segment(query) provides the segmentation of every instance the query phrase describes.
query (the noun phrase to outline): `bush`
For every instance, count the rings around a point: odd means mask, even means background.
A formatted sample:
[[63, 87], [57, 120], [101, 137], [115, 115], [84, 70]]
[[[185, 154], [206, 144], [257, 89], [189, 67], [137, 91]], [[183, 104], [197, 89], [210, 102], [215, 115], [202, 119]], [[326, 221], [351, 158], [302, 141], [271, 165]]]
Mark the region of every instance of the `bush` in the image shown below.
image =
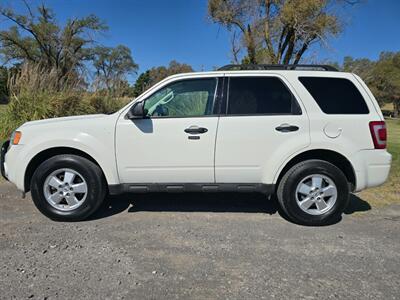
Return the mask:
[[85, 91], [82, 87], [82, 83], [77, 80], [75, 81], [70, 79], [59, 79], [56, 71], [47, 72], [39, 67], [25, 64], [19, 72], [9, 79], [10, 101], [6, 108], [0, 112], [0, 140], [8, 138], [14, 129], [28, 121], [49, 118], [77, 115], [100, 113], [111, 113], [116, 111], [129, 101], [124, 98], [121, 99], [98, 93]]
[[394, 117], [394, 112], [390, 110], [385, 110], [383, 109], [381, 110], [384, 117]]
[[10, 102], [0, 114], [0, 129], [1, 127], [0, 139], [8, 138], [14, 129], [28, 121], [50, 118], [77, 115], [100, 113], [106, 114], [115, 112], [128, 102], [128, 99], [118, 99], [107, 96], [102, 96], [85, 92], [67, 92], [52, 93], [43, 92], [35, 93], [30, 93], [24, 92], [11, 97]]
[[95, 113], [101, 113], [106, 114], [111, 113], [116, 111], [122, 106], [116, 98], [113, 98], [109, 96], [105, 96], [93, 94], [94, 95], [87, 95], [87, 99], [88, 103], [93, 109]]
[[45, 92], [40, 92], [35, 94], [23, 92], [18, 95], [13, 95], [11, 98], [9, 103], [3, 112], [0, 119], [1, 134], [0, 138], [4, 138], [10, 135], [13, 130], [22, 124], [28, 121], [55, 117], [59, 117], [74, 114], [94, 113], [93, 108], [81, 101], [79, 95], [61, 93], [57, 94], [49, 94]]

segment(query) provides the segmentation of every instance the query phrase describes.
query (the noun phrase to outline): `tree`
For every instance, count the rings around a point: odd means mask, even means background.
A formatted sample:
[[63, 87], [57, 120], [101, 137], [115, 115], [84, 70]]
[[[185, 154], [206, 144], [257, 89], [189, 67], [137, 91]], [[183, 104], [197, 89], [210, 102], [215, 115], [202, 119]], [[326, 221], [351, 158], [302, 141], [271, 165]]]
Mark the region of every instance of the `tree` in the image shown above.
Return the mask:
[[382, 102], [393, 103], [394, 113], [394, 117], [400, 117], [400, 52], [392, 53], [394, 52], [381, 52], [380, 57], [373, 70], [373, 91], [377, 98]]
[[8, 101], [9, 94], [8, 91], [8, 70], [6, 67], [2, 66], [0, 66], [0, 104], [5, 103]]
[[366, 58], [354, 59], [351, 57], [344, 57], [343, 71], [355, 73], [361, 77], [369, 87], [381, 106], [387, 103], [392, 103], [394, 108], [394, 114], [397, 118], [400, 114], [400, 52], [395, 53], [391, 52], [382, 52], [378, 60], [376, 61], [372, 61]]
[[180, 63], [174, 60], [169, 63], [167, 67], [164, 66], [156, 67], [150, 69], [140, 75], [137, 80], [134, 87], [134, 93], [135, 97], [139, 96], [142, 93], [155, 84], [169, 76], [176, 74], [182, 73], [193, 72], [193, 68], [188, 64]]
[[351, 72], [356, 74], [360, 76], [367, 84], [369, 84], [373, 82], [373, 69], [375, 68], [376, 62], [370, 60], [366, 58], [356, 59], [355, 59], [350, 56], [346, 56], [345, 58], [344, 56], [343, 68], [342, 66], [343, 71], [347, 72]]
[[26, 1], [22, 1], [25, 3], [27, 14], [19, 14], [12, 9], [0, 6], [0, 16], [13, 24], [9, 29], [0, 31], [0, 53], [5, 58], [6, 62], [14, 62], [19, 63], [28, 62], [36, 64], [48, 69], [56, 69], [61, 79], [69, 74], [78, 72], [79, 68], [84, 66], [84, 62], [91, 59], [92, 55], [92, 47], [94, 34], [105, 31], [107, 27], [98, 17], [91, 15], [81, 18], [69, 19], [63, 28], [59, 25], [52, 10], [44, 5], [39, 6], [36, 15]]
[[114, 94], [123, 87], [126, 88], [126, 75], [136, 73], [138, 66], [134, 61], [131, 55], [131, 51], [128, 47], [121, 45], [114, 48], [101, 46], [99, 46], [93, 49], [93, 64], [96, 70], [96, 82], [102, 87], [104, 86], [112, 94]]
[[150, 69], [150, 75], [149, 73], [150, 80], [149, 84], [152, 86], [153, 85], [169, 76], [181, 73], [193, 72], [193, 68], [189, 65], [184, 63], [180, 63], [174, 60], [172, 61], [171, 61], [167, 67], [163, 66], [158, 67]]
[[[329, 37], [338, 35], [342, 29], [342, 24], [338, 15], [333, 8], [337, 3], [353, 4], [358, 1], [322, 0], [208, 0], [208, 13], [213, 21], [226, 27], [233, 32], [234, 36], [239, 36], [247, 53], [242, 62], [251, 64], [262, 63], [287, 64], [291, 63], [298, 64], [311, 45], [316, 44], [326, 43]], [[237, 48], [232, 47], [236, 52], [233, 56], [237, 56]], [[237, 44], [233, 41], [232, 46]]]
[[140, 74], [135, 83], [134, 88], [133, 95], [135, 98], [137, 97], [147, 90], [150, 86], [150, 71], [148, 70]]

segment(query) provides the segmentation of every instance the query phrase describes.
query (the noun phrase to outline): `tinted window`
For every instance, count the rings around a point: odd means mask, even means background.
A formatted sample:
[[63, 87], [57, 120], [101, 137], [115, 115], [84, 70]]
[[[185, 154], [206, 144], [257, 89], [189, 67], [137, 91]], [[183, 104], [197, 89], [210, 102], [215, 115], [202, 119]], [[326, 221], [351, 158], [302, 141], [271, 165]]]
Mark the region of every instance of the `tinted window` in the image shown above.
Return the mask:
[[329, 114], [368, 114], [369, 112], [368, 108], [361, 94], [351, 81], [342, 78], [300, 77], [299, 79], [313, 97], [323, 112]]
[[209, 78], [205, 79], [186, 80], [173, 83], [161, 89], [148, 98], [145, 102], [145, 108], [148, 116], [182, 117], [209, 115], [212, 114], [213, 103], [217, 79], [213, 78]]
[[228, 113], [232, 115], [239, 114], [248, 114], [252, 115], [257, 114], [296, 114], [301, 113], [299, 106], [291, 93], [283, 83], [281, 80], [275, 77], [231, 77], [229, 82]]

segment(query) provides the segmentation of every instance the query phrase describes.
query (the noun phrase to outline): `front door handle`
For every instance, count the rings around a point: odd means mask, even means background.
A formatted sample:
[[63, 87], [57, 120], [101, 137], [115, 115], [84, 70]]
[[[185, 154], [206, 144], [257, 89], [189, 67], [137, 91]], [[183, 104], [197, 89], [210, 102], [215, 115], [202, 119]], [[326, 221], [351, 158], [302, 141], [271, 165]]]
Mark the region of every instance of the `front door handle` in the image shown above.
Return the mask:
[[208, 129], [203, 127], [195, 126], [190, 126], [190, 127], [185, 129], [184, 131], [189, 134], [202, 134], [208, 132]]
[[294, 125], [287, 124], [285, 123], [286, 124], [281, 124], [281, 125], [275, 128], [275, 130], [282, 132], [291, 132], [299, 130], [299, 127]]

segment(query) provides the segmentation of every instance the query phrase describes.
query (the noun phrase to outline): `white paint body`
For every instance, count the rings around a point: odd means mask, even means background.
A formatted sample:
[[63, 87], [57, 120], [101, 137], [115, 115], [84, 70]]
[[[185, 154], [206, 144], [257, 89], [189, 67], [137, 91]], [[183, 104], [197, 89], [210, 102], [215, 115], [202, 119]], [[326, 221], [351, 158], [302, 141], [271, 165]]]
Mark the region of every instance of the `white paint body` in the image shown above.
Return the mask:
[[[383, 116], [375, 99], [361, 79], [349, 73], [318, 71], [219, 71], [215, 72], [180, 74], [168, 78], [159, 83], [116, 113], [109, 115], [98, 115], [62, 118], [29, 122], [17, 129], [22, 132], [22, 138], [19, 145], [12, 145], [6, 154], [5, 167], [9, 180], [17, 185], [18, 189], [24, 190], [24, 180], [26, 169], [30, 161], [39, 153], [50, 148], [66, 147], [77, 149], [90, 155], [99, 165], [103, 171], [109, 185], [124, 183], [254, 183], [275, 184], [283, 168], [295, 156], [309, 150], [320, 149], [335, 151], [348, 159], [354, 169], [356, 177], [356, 191], [379, 185], [385, 182], [390, 171], [391, 155], [385, 150], [375, 150], [369, 129], [369, 122], [383, 120]], [[161, 88], [173, 82], [185, 79], [226, 76], [275, 76], [280, 78], [292, 92], [303, 111], [301, 115], [218, 116], [142, 119], [133, 121], [126, 118], [127, 113], [135, 101], [142, 101]], [[345, 78], [353, 82], [364, 98], [369, 109], [369, 114], [359, 115], [329, 115], [322, 112], [315, 101], [297, 78], [301, 76], [309, 76]], [[208, 132], [201, 135], [201, 140], [190, 140], [184, 130], [193, 125], [206, 127]], [[273, 129], [284, 123], [289, 123], [300, 127], [299, 131], [281, 134]]]

